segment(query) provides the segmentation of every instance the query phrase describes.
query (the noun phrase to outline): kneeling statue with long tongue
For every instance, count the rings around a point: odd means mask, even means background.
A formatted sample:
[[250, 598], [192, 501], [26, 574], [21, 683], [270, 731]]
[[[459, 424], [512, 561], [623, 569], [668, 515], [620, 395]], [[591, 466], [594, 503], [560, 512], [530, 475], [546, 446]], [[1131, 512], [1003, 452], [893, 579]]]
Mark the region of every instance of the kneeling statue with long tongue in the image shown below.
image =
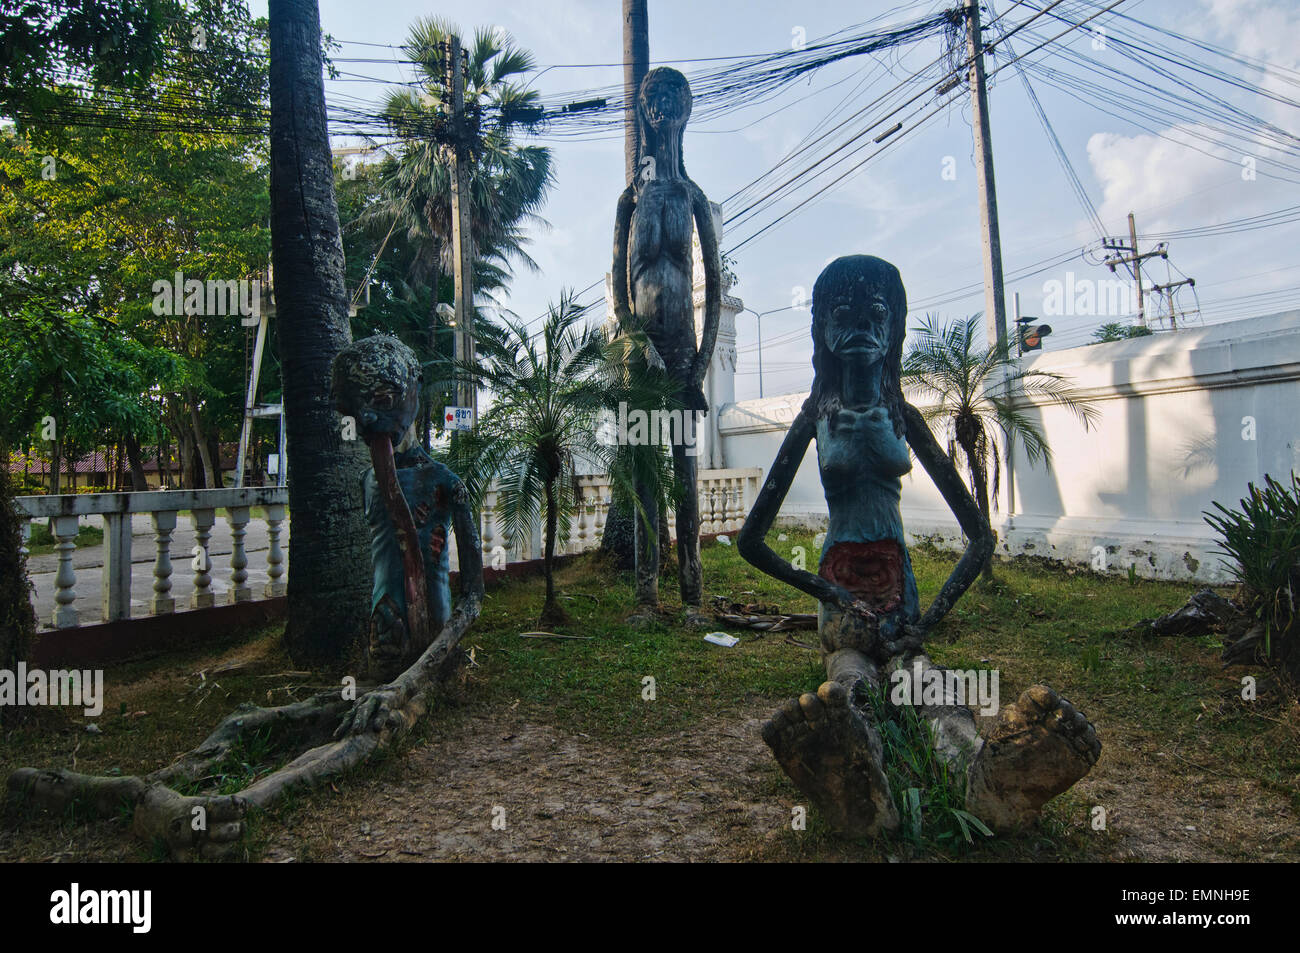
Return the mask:
[[371, 534], [373, 582], [369, 638], [369, 657], [372, 674], [386, 679], [403, 669], [425, 649], [450, 616], [448, 533], [458, 507], [468, 509], [468, 496], [463, 483], [449, 468], [431, 458], [417, 441], [415, 427], [422, 375], [416, 355], [396, 337], [379, 335], [359, 340], [338, 354], [333, 367], [333, 395], [339, 412], [352, 417], [371, 454], [372, 468], [363, 473], [361, 491]]

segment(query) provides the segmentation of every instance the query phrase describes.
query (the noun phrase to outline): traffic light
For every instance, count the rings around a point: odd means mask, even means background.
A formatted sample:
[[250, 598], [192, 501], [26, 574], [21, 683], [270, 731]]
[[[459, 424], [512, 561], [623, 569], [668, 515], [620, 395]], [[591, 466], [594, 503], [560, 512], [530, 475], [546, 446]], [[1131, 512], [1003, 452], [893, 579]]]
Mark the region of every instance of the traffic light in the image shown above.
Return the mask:
[[1042, 349], [1042, 338], [1052, 333], [1051, 325], [1043, 324], [1034, 325], [1031, 323], [1039, 320], [1035, 317], [1026, 316], [1017, 319], [1018, 329], [1019, 353]]

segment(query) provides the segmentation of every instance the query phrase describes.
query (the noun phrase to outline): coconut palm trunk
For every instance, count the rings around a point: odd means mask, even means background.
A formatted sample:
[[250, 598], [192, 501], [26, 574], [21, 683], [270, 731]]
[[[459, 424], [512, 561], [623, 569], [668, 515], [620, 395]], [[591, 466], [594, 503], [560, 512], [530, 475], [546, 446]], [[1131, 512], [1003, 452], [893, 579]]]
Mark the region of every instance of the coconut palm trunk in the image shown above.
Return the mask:
[[316, 0], [270, 0], [271, 198], [272, 249], [289, 461], [289, 503], [291, 514], [286, 644], [297, 665], [336, 665], [348, 656], [365, 628], [369, 605], [370, 578], [367, 539], [359, 486], [367, 455], [361, 442], [345, 442], [330, 397], [330, 368], [335, 355], [350, 342], [340, 229], [334, 193], [324, 98], [319, 12]]

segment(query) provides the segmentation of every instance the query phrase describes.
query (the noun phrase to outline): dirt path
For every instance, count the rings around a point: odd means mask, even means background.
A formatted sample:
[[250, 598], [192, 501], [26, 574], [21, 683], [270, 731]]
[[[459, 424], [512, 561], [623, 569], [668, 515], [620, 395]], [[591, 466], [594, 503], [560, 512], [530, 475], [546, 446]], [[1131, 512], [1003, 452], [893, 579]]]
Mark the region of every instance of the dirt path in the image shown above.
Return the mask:
[[[309, 820], [295, 815], [293, 829], [276, 831], [264, 858], [269, 861], [456, 860], [736, 860], [748, 855], [767, 833], [789, 827], [790, 807], [758, 793], [773, 788], [775, 768], [757, 732], [770, 707], [765, 703], [738, 719], [717, 719], [680, 734], [651, 739], [632, 753], [507, 710], [466, 718], [444, 736], [406, 756], [401, 785], [367, 784], [331, 804], [326, 816]], [[499, 826], [503, 817], [505, 829], [493, 829], [494, 807]]]
[[[800, 798], [780, 773], [758, 733], [773, 705], [763, 700], [730, 717], [714, 717], [680, 733], [644, 740], [628, 750], [549, 724], [539, 712], [472, 710], [455, 720], [440, 737], [409, 753], [393, 778], [360, 781], [320, 807], [271, 822], [265, 861], [406, 861], [471, 860], [678, 861], [906, 859], [907, 850], [847, 844], [790, 830], [791, 808]], [[1070, 828], [1086, 859], [1159, 861], [1300, 860], [1300, 830], [1286, 800], [1251, 783], [1187, 775], [1174, 760], [1113, 745], [1077, 791], [1080, 803], [1108, 805], [1107, 832], [1093, 834], [1082, 816]], [[1042, 840], [1030, 834], [993, 859], [1055, 859], [1055, 851], [1042, 855]]]

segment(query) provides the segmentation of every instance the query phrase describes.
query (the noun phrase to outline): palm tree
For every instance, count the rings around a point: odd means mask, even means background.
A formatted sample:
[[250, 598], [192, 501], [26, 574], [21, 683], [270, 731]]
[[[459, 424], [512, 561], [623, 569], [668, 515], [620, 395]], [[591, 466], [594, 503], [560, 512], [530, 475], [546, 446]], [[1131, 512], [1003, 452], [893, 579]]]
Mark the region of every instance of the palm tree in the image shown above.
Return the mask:
[[[537, 214], [554, 179], [549, 148], [518, 143], [515, 136], [530, 125], [529, 117], [539, 106], [538, 92], [526, 89], [516, 79], [534, 68], [533, 58], [500, 29], [479, 28], [467, 48], [469, 75], [465, 89], [466, 113], [480, 122], [470, 177], [471, 237], [475, 247], [476, 287], [501, 287], [510, 276], [509, 262], [517, 261], [534, 270], [537, 264], [524, 252], [524, 224], [545, 224]], [[388, 93], [383, 112], [395, 135], [402, 140], [397, 160], [385, 167], [385, 199], [369, 215], [373, 224], [403, 229], [412, 243], [421, 246], [412, 271], [417, 278], [452, 270], [450, 181], [452, 172], [446, 147], [437, 139], [451, 105], [443, 85], [442, 43], [460, 31], [446, 19], [420, 18], [412, 25], [404, 50], [415, 65], [418, 85]]]
[[[479, 123], [469, 178], [473, 287], [481, 295], [504, 289], [512, 275], [512, 262], [534, 271], [538, 266], [525, 250], [525, 225], [546, 223], [537, 214], [554, 179], [549, 148], [517, 143], [518, 132], [529, 127], [540, 97], [517, 80], [535, 66], [529, 53], [517, 47], [509, 34], [497, 28], [479, 28], [467, 47], [469, 74], [465, 90], [466, 114]], [[451, 164], [446, 145], [439, 141], [450, 109], [449, 92], [443, 87], [443, 43], [460, 30], [447, 20], [432, 17], [415, 20], [403, 49], [417, 69], [416, 84], [387, 94], [383, 112], [393, 133], [402, 141], [397, 154], [379, 167], [381, 198], [359, 217], [358, 223], [377, 236], [391, 236], [407, 250], [410, 282], [429, 287], [427, 329], [407, 341], [423, 356], [435, 358], [439, 276], [453, 273], [451, 194]], [[432, 393], [425, 392], [423, 417], [427, 420]]]
[[[990, 515], [989, 472], [992, 468], [994, 498], [998, 492], [1001, 464], [997, 452], [995, 432], [1000, 430], [1007, 453], [1019, 441], [1031, 466], [1040, 461], [1050, 470], [1052, 453], [1044, 434], [1016, 403], [1026, 399], [1062, 406], [1076, 414], [1086, 431], [1099, 412], [1073, 389], [1069, 378], [1056, 372], [1023, 368], [1005, 344], [988, 347], [976, 342], [982, 317], [978, 314], [941, 327], [936, 316], [928, 315], [916, 329], [903, 364], [902, 383], [933, 403], [922, 412], [927, 422], [948, 436], [948, 454], [956, 464], [956, 450], [959, 446], [965, 459], [972, 490], [982, 515], [988, 520]], [[983, 568], [985, 579], [992, 579], [992, 557]]]
[[278, 308], [277, 321], [289, 459], [289, 504], [295, 519], [290, 541], [286, 643], [296, 663], [334, 665], [346, 658], [365, 629], [369, 606], [370, 579], [356, 567], [368, 565], [368, 535], [357, 487], [366, 462], [361, 441], [343, 442], [329, 393], [332, 359], [351, 341], [343, 267], [343, 251], [333, 185], [324, 96], [317, 0], [270, 0], [271, 209], [272, 252]]
[[[632, 448], [601, 440], [602, 425], [621, 400], [631, 406], [666, 406], [670, 396], [657, 380], [628, 375], [626, 356], [627, 338], [612, 341], [603, 327], [580, 325], [586, 309], [576, 303], [572, 292], [565, 292], [550, 310], [541, 331], [532, 336], [522, 321], [506, 319], [501, 335], [483, 340], [479, 365], [458, 364], [457, 373], [471, 374], [479, 387], [490, 390], [495, 401], [472, 432], [454, 444], [450, 464], [464, 480], [474, 503], [482, 499], [491, 480], [498, 480], [498, 509], [503, 535], [520, 546], [541, 520], [544, 524], [545, 598], [541, 615], [542, 623], [562, 622], [564, 615], [556, 600], [553, 573], [555, 550], [566, 542], [575, 505], [579, 461], [586, 461], [593, 470], [607, 472], [616, 486], [625, 489], [652, 458], [628, 450], [663, 450], [659, 447]], [[657, 453], [659, 477], [666, 484], [662, 452]]]

